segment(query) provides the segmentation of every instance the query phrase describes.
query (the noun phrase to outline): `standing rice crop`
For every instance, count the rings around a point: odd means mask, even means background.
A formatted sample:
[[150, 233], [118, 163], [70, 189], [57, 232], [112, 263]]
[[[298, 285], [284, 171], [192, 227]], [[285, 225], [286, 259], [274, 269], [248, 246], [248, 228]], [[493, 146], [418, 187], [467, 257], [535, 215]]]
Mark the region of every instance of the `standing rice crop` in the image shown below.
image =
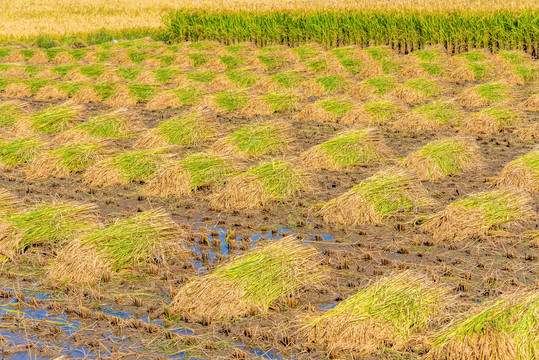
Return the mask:
[[368, 356], [383, 348], [390, 347], [396, 350], [408, 350], [415, 337], [429, 330], [432, 324], [436, 322], [450, 305], [452, 298], [448, 288], [432, 282], [427, 276], [411, 271], [387, 276], [353, 295], [332, 309], [307, 321], [303, 329], [309, 339], [323, 346], [329, 351], [341, 350], [352, 351], [361, 355]]
[[280, 299], [297, 293], [304, 289], [318, 285], [325, 279], [325, 270], [321, 267], [319, 253], [314, 247], [302, 244], [291, 235], [263, 247], [257, 248], [220, 266], [210, 274], [193, 280], [181, 288], [171, 302], [169, 309], [172, 315], [200, 321], [208, 321], [233, 318], [265, 312]]
[[47, 275], [54, 281], [83, 284], [95, 284], [108, 275], [120, 272], [124, 269], [134, 266], [146, 266], [150, 264], [157, 264], [163, 267], [176, 260], [185, 260], [187, 252], [182, 242], [186, 234], [161, 208], [144, 212], [127, 220], [118, 220], [114, 223], [101, 229], [90, 232], [85, 235], [70, 242], [57, 256], [47, 271]]
[[[480, 11], [430, 11], [414, 3], [414, 11], [380, 10], [382, 5], [351, 9], [349, 4], [330, 5], [329, 9], [317, 9], [316, 5], [308, 4], [309, 10], [290, 7], [285, 11], [247, 11], [243, 8], [214, 11], [200, 9], [194, 12], [189, 9], [172, 13], [165, 20], [171, 40], [179, 41], [209, 39], [233, 43], [244, 41], [254, 41], [257, 45], [276, 44], [301, 44], [313, 42], [329, 47], [356, 44], [362, 46], [374, 44], [387, 44], [403, 52], [407, 52], [433, 44], [441, 44], [451, 51], [460, 52], [469, 48], [525, 48], [530, 52], [537, 52], [538, 36], [534, 25], [535, 11], [514, 12]], [[391, 70], [391, 52], [383, 47], [376, 47], [377, 51], [372, 53], [374, 59], [383, 63], [387, 73]], [[304, 3], [298, 6], [305, 7]]]
[[350, 226], [368, 224], [381, 224], [387, 219], [398, 215], [412, 212], [421, 206], [428, 205], [432, 203], [427, 191], [414, 176], [404, 170], [389, 168], [381, 171], [362, 181], [351, 189], [338, 197], [326, 203], [319, 211], [325, 222]]
[[528, 221], [535, 216], [532, 205], [533, 201], [527, 193], [514, 189], [503, 189], [491, 191], [482, 192], [457, 201], [449, 205], [442, 211], [431, 216], [420, 226], [422, 230], [433, 235], [435, 241], [459, 241], [485, 238], [491, 230], [495, 230], [507, 226]]

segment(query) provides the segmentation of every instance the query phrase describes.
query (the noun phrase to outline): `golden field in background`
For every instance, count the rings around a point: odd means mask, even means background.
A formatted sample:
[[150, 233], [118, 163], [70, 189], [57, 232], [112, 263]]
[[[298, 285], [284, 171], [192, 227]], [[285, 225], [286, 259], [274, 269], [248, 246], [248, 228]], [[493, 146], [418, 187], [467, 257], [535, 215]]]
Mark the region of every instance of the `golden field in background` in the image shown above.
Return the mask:
[[449, 0], [437, 3], [426, 0], [385, 0], [381, 1], [367, 0], [362, 1], [352, 0], [335, 1], [317, 0], [301, 0], [293, 1], [277, 0], [267, 1], [263, 4], [253, 0], [220, 1], [206, 0], [169, 1], [163, 0], [121, 0], [112, 2], [103, 0], [58, 0], [53, 2], [42, 0], [29, 1], [15, 0], [0, 0], [0, 38], [15, 39], [31, 38], [41, 35], [59, 36], [63, 35], [94, 32], [104, 29], [111, 31], [120, 31], [141, 28], [158, 28], [163, 26], [162, 17], [171, 10], [186, 9], [223, 10], [275, 10], [316, 9], [323, 10], [351, 8], [362, 10], [403, 10], [436, 12], [441, 11], [487, 11], [506, 10], [515, 11], [538, 8], [537, 2], [532, 0], [513, 1], [493, 0], [466, 1], [462, 0]]

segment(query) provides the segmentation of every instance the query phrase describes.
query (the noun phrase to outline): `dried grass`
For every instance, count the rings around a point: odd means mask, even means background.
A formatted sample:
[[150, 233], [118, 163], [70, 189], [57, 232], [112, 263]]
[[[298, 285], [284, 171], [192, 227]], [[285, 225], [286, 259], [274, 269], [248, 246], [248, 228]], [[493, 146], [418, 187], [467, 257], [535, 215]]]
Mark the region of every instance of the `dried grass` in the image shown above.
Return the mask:
[[53, 85], [49, 85], [40, 89], [36, 95], [35, 95], [34, 99], [39, 101], [62, 100], [66, 100], [69, 96], [67, 92]]
[[433, 101], [424, 105], [416, 107], [402, 116], [394, 122], [392, 126], [394, 130], [404, 131], [412, 133], [420, 133], [424, 131], [439, 130], [444, 130], [453, 128], [460, 124], [462, 116], [462, 112], [456, 109], [452, 103], [439, 101]]
[[42, 245], [43, 246], [61, 246], [84, 233], [98, 228], [100, 224], [97, 208], [94, 204], [85, 204], [73, 202], [54, 202], [50, 204], [39, 204], [23, 212], [16, 213], [5, 219], [0, 227], [2, 231], [0, 234], [2, 253], [5, 255], [23, 251], [30, 246]]
[[146, 181], [150, 179], [159, 166], [164, 160], [162, 153], [162, 149], [134, 151], [125, 151], [114, 156], [97, 162], [86, 171], [83, 176], [84, 183], [93, 186], [104, 186], [127, 185], [134, 181]]
[[497, 105], [475, 113], [470, 116], [463, 119], [461, 128], [463, 132], [476, 135], [477, 134], [495, 134], [503, 131], [509, 129], [521, 126], [526, 123], [524, 115], [505, 106]]
[[465, 90], [456, 98], [456, 103], [468, 109], [476, 109], [484, 107], [500, 101], [508, 97], [510, 88], [507, 84], [501, 83], [486, 83], [488, 84], [479, 85]]
[[105, 99], [105, 103], [113, 108], [120, 107], [132, 106], [137, 104], [137, 99], [133, 97], [128, 87], [120, 84], [117, 88], [113, 96], [112, 96], [106, 100]]
[[160, 92], [152, 99], [145, 105], [146, 109], [154, 111], [157, 110], [161, 110], [173, 108], [178, 108], [182, 107], [182, 103], [178, 97], [175, 93], [166, 91], [167, 92]]
[[529, 97], [528, 99], [523, 102], [519, 104], [519, 108], [525, 111], [535, 112], [539, 112], [539, 92], [538, 94], [534, 94]]
[[94, 103], [100, 102], [102, 98], [92, 87], [88, 86], [84, 86], [73, 96], [72, 100], [77, 103], [81, 104]]
[[70, 174], [80, 172], [92, 165], [99, 160], [103, 158], [105, 151], [102, 144], [94, 142], [92, 143], [76, 143], [64, 146], [57, 149], [42, 153], [33, 160], [26, 174], [28, 178], [46, 178], [50, 177], [67, 178]]

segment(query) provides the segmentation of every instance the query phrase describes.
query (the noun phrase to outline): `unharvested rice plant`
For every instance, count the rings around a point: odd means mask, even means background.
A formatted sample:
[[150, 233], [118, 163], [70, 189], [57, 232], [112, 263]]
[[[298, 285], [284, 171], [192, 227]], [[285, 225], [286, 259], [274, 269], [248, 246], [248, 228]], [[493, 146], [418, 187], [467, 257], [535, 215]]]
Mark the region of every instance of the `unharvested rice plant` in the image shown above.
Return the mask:
[[0, 0], [0, 359], [167, 359], [534, 360], [539, 358], [539, 220], [537, 215], [539, 188], [539, 35], [537, 2], [489, 0], [281, 1], [106, 1], [70, 0], [25, 2]]

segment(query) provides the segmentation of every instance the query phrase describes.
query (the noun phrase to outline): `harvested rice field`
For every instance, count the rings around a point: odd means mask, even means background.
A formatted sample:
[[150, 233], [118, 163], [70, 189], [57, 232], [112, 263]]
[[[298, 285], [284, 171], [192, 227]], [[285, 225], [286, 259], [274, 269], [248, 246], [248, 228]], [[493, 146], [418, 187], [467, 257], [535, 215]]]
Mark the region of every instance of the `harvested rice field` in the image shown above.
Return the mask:
[[93, 46], [40, 48], [11, 42], [0, 46], [0, 357], [7, 359], [409, 359], [530, 360], [539, 358], [539, 226], [537, 202], [539, 191], [539, 63], [529, 53], [519, 50], [475, 50], [452, 52], [435, 45], [406, 53], [383, 46], [325, 48], [319, 44], [256, 46], [249, 42], [230, 45], [205, 40], [170, 44], [144, 38], [106, 42]]

